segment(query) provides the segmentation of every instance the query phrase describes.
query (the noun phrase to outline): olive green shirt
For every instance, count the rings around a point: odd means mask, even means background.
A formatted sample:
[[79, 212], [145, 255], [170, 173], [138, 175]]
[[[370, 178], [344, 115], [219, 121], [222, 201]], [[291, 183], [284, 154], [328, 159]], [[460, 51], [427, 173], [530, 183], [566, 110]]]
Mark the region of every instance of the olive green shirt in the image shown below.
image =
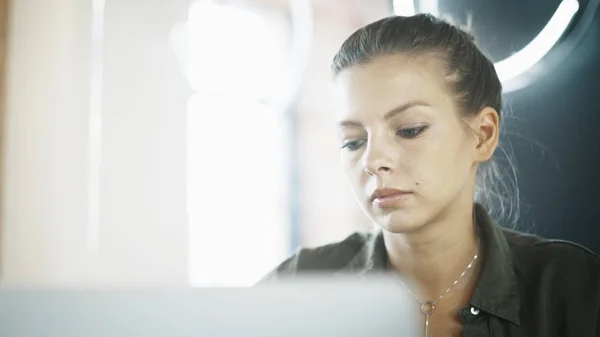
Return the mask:
[[[481, 205], [476, 204], [474, 209], [477, 226], [483, 250], [481, 274], [469, 304], [458, 312], [464, 324], [463, 337], [483, 336], [540, 337], [600, 337], [600, 258], [586, 248], [570, 242], [555, 240], [549, 240], [500, 227], [493, 222]], [[264, 281], [282, 280], [303, 273], [325, 272], [361, 275], [384, 271], [387, 267], [387, 257], [382, 232], [374, 233], [356, 233], [340, 242], [316, 248], [302, 249], [285, 261], [266, 277]]]

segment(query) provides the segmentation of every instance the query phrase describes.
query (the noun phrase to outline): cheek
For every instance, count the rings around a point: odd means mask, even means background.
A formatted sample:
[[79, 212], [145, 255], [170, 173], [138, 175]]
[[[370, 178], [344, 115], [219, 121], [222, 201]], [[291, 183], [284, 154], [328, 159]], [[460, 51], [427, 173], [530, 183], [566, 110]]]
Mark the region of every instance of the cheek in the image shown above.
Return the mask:
[[365, 172], [362, 164], [360, 154], [358, 153], [342, 153], [341, 158], [341, 166], [346, 178], [356, 193], [363, 193], [365, 187], [368, 182], [368, 176]]
[[341, 166], [345, 173], [349, 175], [349, 176], [356, 175], [357, 172], [364, 171], [362, 160], [361, 161], [362, 152], [361, 150], [353, 152], [344, 150], [342, 150], [340, 156], [340, 162]]
[[456, 142], [444, 141], [440, 139], [440, 141], [433, 142], [427, 145], [424, 149], [413, 154], [405, 167], [406, 171], [411, 178], [412, 185], [417, 191], [431, 196], [444, 195], [446, 191], [450, 194], [461, 185], [463, 184], [470, 171], [468, 163], [467, 149]]

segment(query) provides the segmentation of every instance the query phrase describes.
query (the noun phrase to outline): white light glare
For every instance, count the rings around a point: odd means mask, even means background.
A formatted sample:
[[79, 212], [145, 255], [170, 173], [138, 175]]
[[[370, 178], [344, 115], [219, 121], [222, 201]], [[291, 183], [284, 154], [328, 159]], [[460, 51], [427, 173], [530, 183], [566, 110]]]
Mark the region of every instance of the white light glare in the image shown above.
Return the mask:
[[198, 92], [210, 92], [255, 98], [260, 98], [275, 90], [275, 85], [280, 82], [280, 76], [285, 58], [280, 47], [278, 39], [263, 17], [257, 13], [241, 8], [219, 4], [211, 1], [200, 1], [193, 4], [189, 11], [189, 32], [187, 70], [192, 88]]

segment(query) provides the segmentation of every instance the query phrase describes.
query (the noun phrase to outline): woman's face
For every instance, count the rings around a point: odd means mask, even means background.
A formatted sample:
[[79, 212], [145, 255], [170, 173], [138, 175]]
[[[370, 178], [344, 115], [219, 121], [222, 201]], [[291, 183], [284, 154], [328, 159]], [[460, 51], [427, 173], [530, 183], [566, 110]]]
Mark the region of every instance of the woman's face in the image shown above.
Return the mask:
[[476, 167], [478, 159], [477, 138], [470, 128], [470, 120], [462, 118], [456, 108], [454, 99], [442, 77], [445, 72], [440, 61], [429, 57], [417, 58], [394, 55], [389, 57], [380, 57], [366, 64], [353, 66], [342, 71], [335, 80], [335, 87], [339, 104], [339, 130], [342, 164], [348, 179], [361, 206], [368, 215], [385, 230], [396, 233], [412, 231], [437, 219], [459, 202], [472, 204]]

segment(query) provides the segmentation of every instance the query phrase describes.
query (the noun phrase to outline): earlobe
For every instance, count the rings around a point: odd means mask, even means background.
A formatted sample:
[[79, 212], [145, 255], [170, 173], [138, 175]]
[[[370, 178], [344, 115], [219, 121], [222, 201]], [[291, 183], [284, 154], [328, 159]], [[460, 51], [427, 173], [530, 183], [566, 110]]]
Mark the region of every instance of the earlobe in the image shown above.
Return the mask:
[[478, 143], [477, 148], [478, 156], [478, 160], [482, 162], [489, 160], [492, 156], [499, 142], [499, 116], [495, 109], [487, 107], [480, 111], [477, 118], [478, 122], [477, 132], [478, 136]]

